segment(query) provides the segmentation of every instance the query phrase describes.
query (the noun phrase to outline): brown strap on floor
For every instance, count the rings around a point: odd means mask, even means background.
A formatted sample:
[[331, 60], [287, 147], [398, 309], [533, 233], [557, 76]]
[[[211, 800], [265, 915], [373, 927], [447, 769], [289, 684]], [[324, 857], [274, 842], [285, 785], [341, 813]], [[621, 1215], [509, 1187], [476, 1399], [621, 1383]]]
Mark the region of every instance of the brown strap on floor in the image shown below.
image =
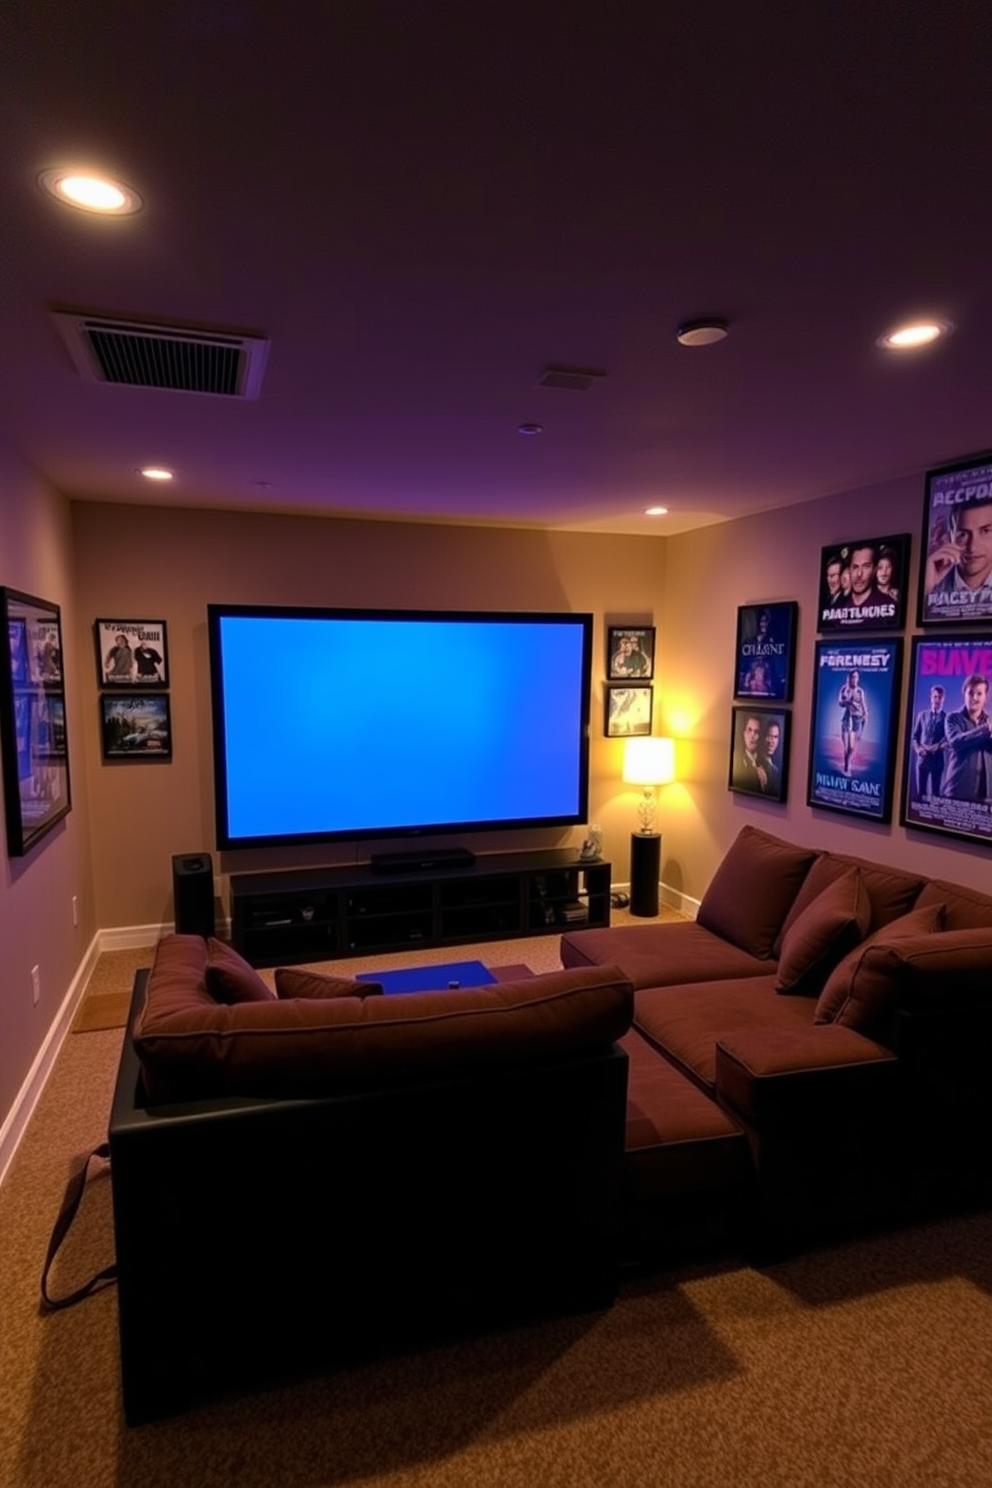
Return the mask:
[[81, 1300], [100, 1285], [114, 1279], [117, 1273], [116, 1263], [98, 1272], [83, 1285], [64, 1297], [54, 1299], [48, 1292], [48, 1276], [55, 1257], [74, 1219], [80, 1204], [89, 1173], [90, 1164], [93, 1159], [103, 1159], [109, 1162], [110, 1152], [109, 1143], [103, 1142], [87, 1154], [70, 1176], [50, 1239], [41, 1280], [41, 1294], [48, 1309], [56, 1310], [68, 1307]]

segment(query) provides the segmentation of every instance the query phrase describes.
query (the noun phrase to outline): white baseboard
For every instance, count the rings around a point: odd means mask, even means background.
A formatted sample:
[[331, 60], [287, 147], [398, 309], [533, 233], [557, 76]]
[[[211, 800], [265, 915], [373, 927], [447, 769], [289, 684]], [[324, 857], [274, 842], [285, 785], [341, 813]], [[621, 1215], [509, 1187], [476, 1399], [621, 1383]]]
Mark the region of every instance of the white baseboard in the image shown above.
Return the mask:
[[26, 1078], [0, 1130], [0, 1185], [4, 1179], [50, 1074], [65, 1037], [69, 1030], [76, 1010], [95, 967], [101, 950], [100, 937], [97, 933], [88, 947], [57, 1012]]

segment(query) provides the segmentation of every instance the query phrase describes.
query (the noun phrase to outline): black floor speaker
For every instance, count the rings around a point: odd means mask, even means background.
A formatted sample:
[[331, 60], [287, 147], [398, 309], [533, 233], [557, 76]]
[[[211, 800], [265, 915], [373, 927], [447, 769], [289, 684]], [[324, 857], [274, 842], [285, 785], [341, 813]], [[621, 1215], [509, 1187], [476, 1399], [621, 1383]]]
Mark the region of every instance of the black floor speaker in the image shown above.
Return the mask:
[[215, 935], [214, 881], [211, 855], [207, 853], [191, 853], [173, 856], [172, 867], [176, 934], [196, 934], [206, 937]]

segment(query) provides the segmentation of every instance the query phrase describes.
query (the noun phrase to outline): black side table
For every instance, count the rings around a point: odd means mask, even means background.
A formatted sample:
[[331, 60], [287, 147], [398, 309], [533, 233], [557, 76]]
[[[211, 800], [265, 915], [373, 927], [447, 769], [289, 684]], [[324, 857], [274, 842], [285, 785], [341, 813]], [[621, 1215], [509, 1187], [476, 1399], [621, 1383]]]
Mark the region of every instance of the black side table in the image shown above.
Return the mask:
[[661, 833], [631, 833], [631, 877], [630, 910], [632, 915], [647, 917], [657, 916], [659, 909], [659, 892]]

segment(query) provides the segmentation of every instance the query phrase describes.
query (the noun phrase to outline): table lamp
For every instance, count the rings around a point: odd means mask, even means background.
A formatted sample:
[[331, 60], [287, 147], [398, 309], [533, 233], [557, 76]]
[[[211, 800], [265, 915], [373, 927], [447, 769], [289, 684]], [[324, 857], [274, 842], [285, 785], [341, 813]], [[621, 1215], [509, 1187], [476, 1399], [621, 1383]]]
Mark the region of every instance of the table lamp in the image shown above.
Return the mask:
[[623, 779], [626, 783], [643, 786], [643, 795], [637, 806], [640, 831], [631, 833], [630, 913], [635, 916], [656, 917], [659, 910], [659, 888], [661, 836], [653, 830], [656, 811], [655, 786], [674, 781], [674, 742], [671, 738], [635, 737], [626, 741], [623, 768]]
[[643, 786], [643, 794], [637, 809], [642, 834], [652, 833], [656, 811], [655, 786], [672, 782], [675, 778], [674, 759], [674, 742], [671, 738], [636, 737], [626, 741], [623, 765], [623, 779], [625, 783]]

